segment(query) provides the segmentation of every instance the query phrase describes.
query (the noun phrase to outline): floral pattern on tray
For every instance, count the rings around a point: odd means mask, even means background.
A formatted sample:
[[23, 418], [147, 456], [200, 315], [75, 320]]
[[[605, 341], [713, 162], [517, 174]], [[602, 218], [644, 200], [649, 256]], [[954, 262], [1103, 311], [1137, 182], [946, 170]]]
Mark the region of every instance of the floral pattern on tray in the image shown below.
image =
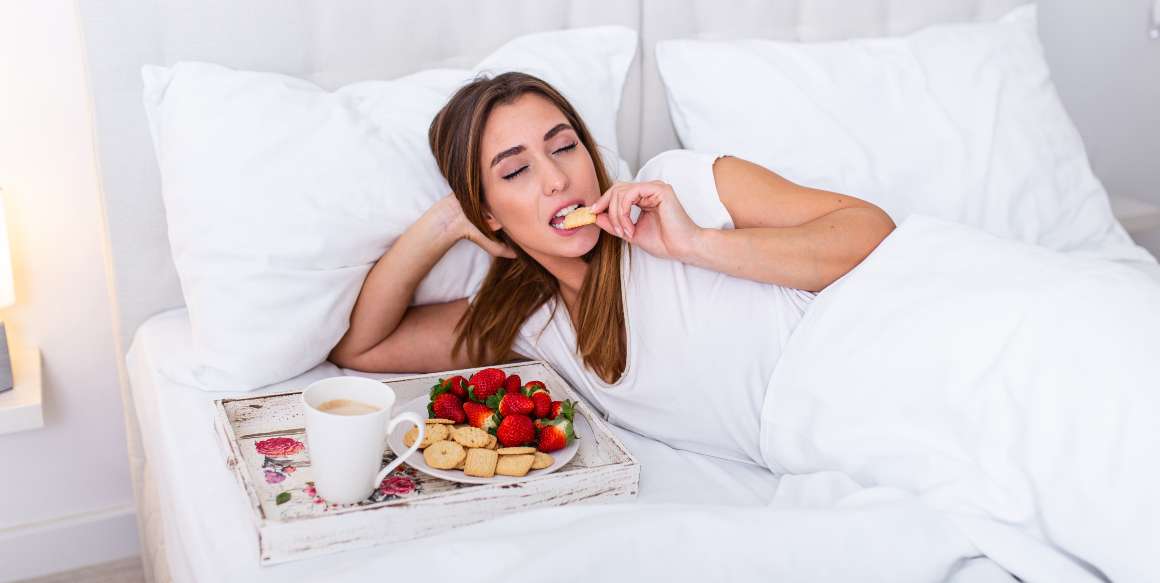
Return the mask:
[[[341, 508], [360, 507], [388, 503], [429, 493], [457, 489], [468, 486], [424, 475], [404, 463], [384, 479], [376, 490], [365, 500], [354, 505], [330, 505], [317, 494], [313, 479], [304, 432], [300, 430], [274, 436], [251, 436], [238, 439], [246, 466], [258, 495], [263, 513], [266, 517], [282, 520], [313, 516]], [[383, 453], [382, 462], [384, 466], [395, 459], [395, 454], [388, 450]]]

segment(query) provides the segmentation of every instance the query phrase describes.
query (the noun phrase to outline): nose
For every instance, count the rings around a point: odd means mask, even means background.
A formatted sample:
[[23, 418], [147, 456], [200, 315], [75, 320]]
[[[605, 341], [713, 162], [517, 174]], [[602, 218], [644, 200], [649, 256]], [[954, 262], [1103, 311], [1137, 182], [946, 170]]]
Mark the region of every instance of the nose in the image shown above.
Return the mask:
[[546, 195], [550, 196], [558, 194], [565, 191], [569, 183], [567, 175], [555, 160], [545, 165], [546, 170], [543, 176], [543, 189]]

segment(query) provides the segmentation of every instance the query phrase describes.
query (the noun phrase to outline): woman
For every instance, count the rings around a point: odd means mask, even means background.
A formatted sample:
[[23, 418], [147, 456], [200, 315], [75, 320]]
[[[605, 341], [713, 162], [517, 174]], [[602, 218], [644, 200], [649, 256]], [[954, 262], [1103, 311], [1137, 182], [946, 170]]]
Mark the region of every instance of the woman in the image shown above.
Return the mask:
[[[764, 168], [737, 158], [678, 152], [661, 155], [643, 168], [640, 177], [671, 176], [678, 189], [662, 180], [613, 184], [597, 153], [596, 144], [573, 107], [549, 84], [524, 73], [506, 73], [491, 79], [478, 79], [460, 89], [435, 117], [428, 134], [434, 155], [454, 194], [439, 201], [398, 239], [369, 273], [352, 313], [350, 328], [329, 356], [337, 365], [368, 371], [440, 371], [527, 357], [546, 360], [618, 424], [685, 449], [758, 464], [758, 414], [781, 347], [815, 294], [859, 264], [895, 227], [880, 208], [854, 197], [798, 186]], [[418, 283], [453, 244], [466, 237], [496, 257], [476, 296], [436, 305], [408, 306]], [[571, 230], [560, 228], [560, 215], [577, 205], [592, 207], [598, 223]], [[629, 213], [634, 204], [641, 212], [635, 224]]]

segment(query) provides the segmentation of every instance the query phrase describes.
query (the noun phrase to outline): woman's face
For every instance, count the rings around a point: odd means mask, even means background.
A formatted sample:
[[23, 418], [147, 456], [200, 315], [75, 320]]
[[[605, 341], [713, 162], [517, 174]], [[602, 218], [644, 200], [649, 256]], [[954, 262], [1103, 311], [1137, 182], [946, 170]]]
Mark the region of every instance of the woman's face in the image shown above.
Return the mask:
[[481, 142], [482, 169], [486, 209], [491, 212], [487, 222], [493, 230], [503, 228], [510, 238], [541, 263], [550, 258], [582, 256], [593, 248], [599, 237], [599, 227], [593, 224], [567, 231], [552, 225], [563, 222], [557, 215], [561, 210], [594, 204], [601, 194], [592, 158], [561, 111], [539, 94], [527, 93], [508, 104], [495, 107], [487, 120]]

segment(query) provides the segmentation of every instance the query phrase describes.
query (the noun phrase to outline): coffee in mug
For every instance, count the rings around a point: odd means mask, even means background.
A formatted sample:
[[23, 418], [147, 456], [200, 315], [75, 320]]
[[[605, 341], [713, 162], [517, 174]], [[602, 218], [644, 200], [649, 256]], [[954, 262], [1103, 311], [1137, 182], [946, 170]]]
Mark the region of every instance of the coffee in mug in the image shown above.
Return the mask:
[[[425, 432], [425, 421], [415, 412], [404, 412], [392, 418], [396, 396], [392, 388], [385, 383], [367, 378], [350, 376], [324, 379], [310, 384], [302, 394], [308, 452], [317, 494], [330, 503], [351, 504], [365, 500], [393, 470], [418, 449]], [[416, 425], [419, 431], [417, 442], [385, 467], [380, 468], [387, 445], [387, 434], [403, 421]]]
[[317, 407], [321, 411], [338, 415], [347, 415], [349, 416], [373, 413], [381, 409], [373, 405], [358, 401], [340, 398], [338, 399], [332, 399], [322, 403]]

